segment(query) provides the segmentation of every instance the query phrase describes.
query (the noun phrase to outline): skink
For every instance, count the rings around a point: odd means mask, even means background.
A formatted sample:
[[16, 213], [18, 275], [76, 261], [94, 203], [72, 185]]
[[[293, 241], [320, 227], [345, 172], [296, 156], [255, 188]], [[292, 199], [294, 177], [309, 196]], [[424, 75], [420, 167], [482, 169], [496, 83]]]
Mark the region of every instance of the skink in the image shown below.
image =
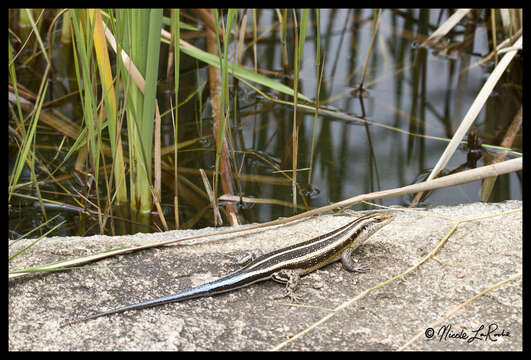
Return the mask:
[[178, 293], [94, 314], [87, 317], [71, 321], [61, 325], [64, 326], [130, 310], [135, 310], [207, 296], [212, 296], [231, 291], [262, 281], [271, 280], [286, 284], [286, 295], [293, 300], [298, 298], [292, 293], [297, 287], [301, 275], [307, 274], [335, 261], [341, 260], [344, 267], [350, 271], [359, 271], [352, 258], [352, 252], [372, 235], [393, 220], [394, 216], [386, 213], [378, 212], [362, 216], [330, 232], [300, 243], [257, 257], [247, 265], [218, 279]]

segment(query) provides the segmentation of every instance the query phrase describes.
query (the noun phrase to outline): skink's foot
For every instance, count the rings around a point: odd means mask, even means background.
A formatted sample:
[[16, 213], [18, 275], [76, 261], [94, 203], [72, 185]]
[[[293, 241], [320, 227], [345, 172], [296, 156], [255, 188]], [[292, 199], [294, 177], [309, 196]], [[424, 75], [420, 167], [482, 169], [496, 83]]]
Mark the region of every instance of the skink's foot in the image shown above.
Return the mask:
[[296, 271], [292, 270], [288, 270], [284, 269], [277, 272], [273, 274], [272, 278], [273, 280], [281, 283], [286, 284], [286, 287], [283, 295], [274, 297], [276, 299], [287, 297], [293, 302], [300, 302], [303, 298], [294, 294], [300, 282], [300, 275]]

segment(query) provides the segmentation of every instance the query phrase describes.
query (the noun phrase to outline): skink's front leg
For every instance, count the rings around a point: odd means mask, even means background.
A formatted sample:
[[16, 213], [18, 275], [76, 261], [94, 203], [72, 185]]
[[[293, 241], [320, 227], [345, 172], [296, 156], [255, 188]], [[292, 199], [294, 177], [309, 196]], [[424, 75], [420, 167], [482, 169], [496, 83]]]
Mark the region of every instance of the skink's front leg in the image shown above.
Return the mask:
[[291, 301], [296, 302], [300, 301], [302, 298], [294, 294], [294, 292], [297, 288], [300, 282], [300, 276], [297, 271], [293, 270], [284, 269], [277, 272], [272, 275], [272, 279], [277, 282], [281, 283], [286, 284], [285, 293], [284, 295], [276, 297], [277, 299], [279, 298], [288, 297]]
[[360, 272], [360, 273], [368, 271], [368, 266], [359, 264], [353, 259], [352, 255], [353, 251], [357, 248], [350, 248], [346, 249], [342, 252], [341, 259], [344, 268], [349, 271], [354, 272]]

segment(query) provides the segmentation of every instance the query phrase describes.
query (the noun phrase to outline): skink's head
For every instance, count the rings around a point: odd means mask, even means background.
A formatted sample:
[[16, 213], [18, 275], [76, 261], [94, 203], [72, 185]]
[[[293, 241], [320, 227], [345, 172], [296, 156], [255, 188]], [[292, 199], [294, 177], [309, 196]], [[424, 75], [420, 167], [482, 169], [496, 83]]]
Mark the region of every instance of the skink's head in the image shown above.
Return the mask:
[[360, 235], [357, 240], [360, 244], [363, 242], [380, 229], [391, 222], [395, 216], [389, 213], [377, 212], [360, 217], [356, 222], [357, 224], [356, 228], [360, 231], [355, 232]]
[[372, 219], [375, 223], [382, 224], [386, 225], [394, 219], [394, 215], [390, 213], [378, 212], [367, 215], [367, 219]]

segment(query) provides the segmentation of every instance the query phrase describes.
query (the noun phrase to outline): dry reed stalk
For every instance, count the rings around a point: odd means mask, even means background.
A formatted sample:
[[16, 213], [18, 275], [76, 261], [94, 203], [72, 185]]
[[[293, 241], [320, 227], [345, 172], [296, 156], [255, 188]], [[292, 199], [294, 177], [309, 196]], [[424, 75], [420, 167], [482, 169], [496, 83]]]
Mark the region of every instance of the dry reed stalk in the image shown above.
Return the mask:
[[216, 205], [216, 198], [214, 194], [214, 193], [204, 169], [201, 168], [199, 169], [204, 186], [206, 192], [208, 196], [208, 198], [214, 211], [217, 223], [222, 224], [222, 220], [221, 215], [217, 206]]
[[[453, 137], [430, 174], [427, 180], [431, 180], [435, 178], [446, 165], [453, 155], [469, 129], [479, 114], [483, 106], [492, 92], [495, 86], [505, 70], [508, 66], [516, 54], [518, 50], [522, 48], [522, 37], [520, 37], [511, 48], [506, 53], [492, 72], [475, 99], [459, 126], [455, 132]], [[413, 207], [422, 196], [422, 194], [417, 194], [412, 203]]]
[[[222, 189], [223, 193], [233, 195], [234, 191], [232, 185], [232, 179], [230, 169], [230, 165], [228, 157], [228, 148], [226, 138], [221, 139], [217, 136], [220, 132], [222, 109], [221, 96], [220, 72], [216, 67], [209, 65], [208, 70], [209, 85], [212, 104], [214, 138], [218, 141], [222, 141], [220, 164], [220, 176]], [[218, 56], [218, 49], [216, 32], [207, 27], [206, 33], [207, 51], [214, 55]], [[237, 207], [233, 204], [227, 202], [226, 207], [228, 220], [231, 226], [240, 224], [237, 214]], [[216, 215], [216, 210], [214, 207], [214, 219], [217, 219]], [[213, 204], [217, 207], [217, 201]], [[212, 13], [208, 13], [212, 17]]]
[[[132, 252], [149, 248], [171, 245], [182, 241], [236, 233], [240, 232], [289, 223], [301, 219], [336, 209], [351, 206], [360, 202], [409, 194], [424, 191], [429, 191], [444, 187], [453, 186], [479, 180], [491, 176], [497, 176], [516, 171], [522, 170], [523, 156], [496, 164], [484, 166], [477, 168], [423, 182], [399, 188], [358, 195], [345, 200], [301, 213], [295, 215], [287, 218], [282, 218], [264, 223], [258, 224], [215, 232], [208, 234], [201, 234], [172, 240], [151, 242], [144, 245], [135, 247], [115, 250], [56, 263], [50, 265], [40, 266], [39, 269], [45, 270], [62, 269], [67, 267], [78, 266], [108, 257]], [[9, 279], [27, 275], [33, 272], [20, 272], [13, 274], [9, 274]]]
[[447, 34], [459, 21], [471, 11], [471, 9], [459, 9], [451, 16], [435, 31], [420, 45], [423, 47], [429, 45], [439, 40]]
[[[212, 14], [212, 10], [210, 9], [190, 9], [193, 13], [199, 17], [203, 23], [207, 28], [206, 31], [210, 31], [211, 32], [216, 33], [216, 27], [215, 20]], [[221, 31], [219, 35], [221, 41], [223, 41], [224, 35]], [[217, 55], [217, 52], [213, 54]]]
[[[500, 146], [511, 148], [515, 138], [517, 134], [521, 128], [523, 120], [523, 106], [521, 106], [519, 110], [511, 122], [502, 141], [501, 140]], [[487, 201], [491, 194], [497, 178], [497, 176], [487, 177], [489, 178], [484, 179], [482, 186], [481, 197], [481, 201]], [[492, 164], [498, 163], [504, 161], [507, 155], [505, 152], [498, 152], [495, 156]]]

